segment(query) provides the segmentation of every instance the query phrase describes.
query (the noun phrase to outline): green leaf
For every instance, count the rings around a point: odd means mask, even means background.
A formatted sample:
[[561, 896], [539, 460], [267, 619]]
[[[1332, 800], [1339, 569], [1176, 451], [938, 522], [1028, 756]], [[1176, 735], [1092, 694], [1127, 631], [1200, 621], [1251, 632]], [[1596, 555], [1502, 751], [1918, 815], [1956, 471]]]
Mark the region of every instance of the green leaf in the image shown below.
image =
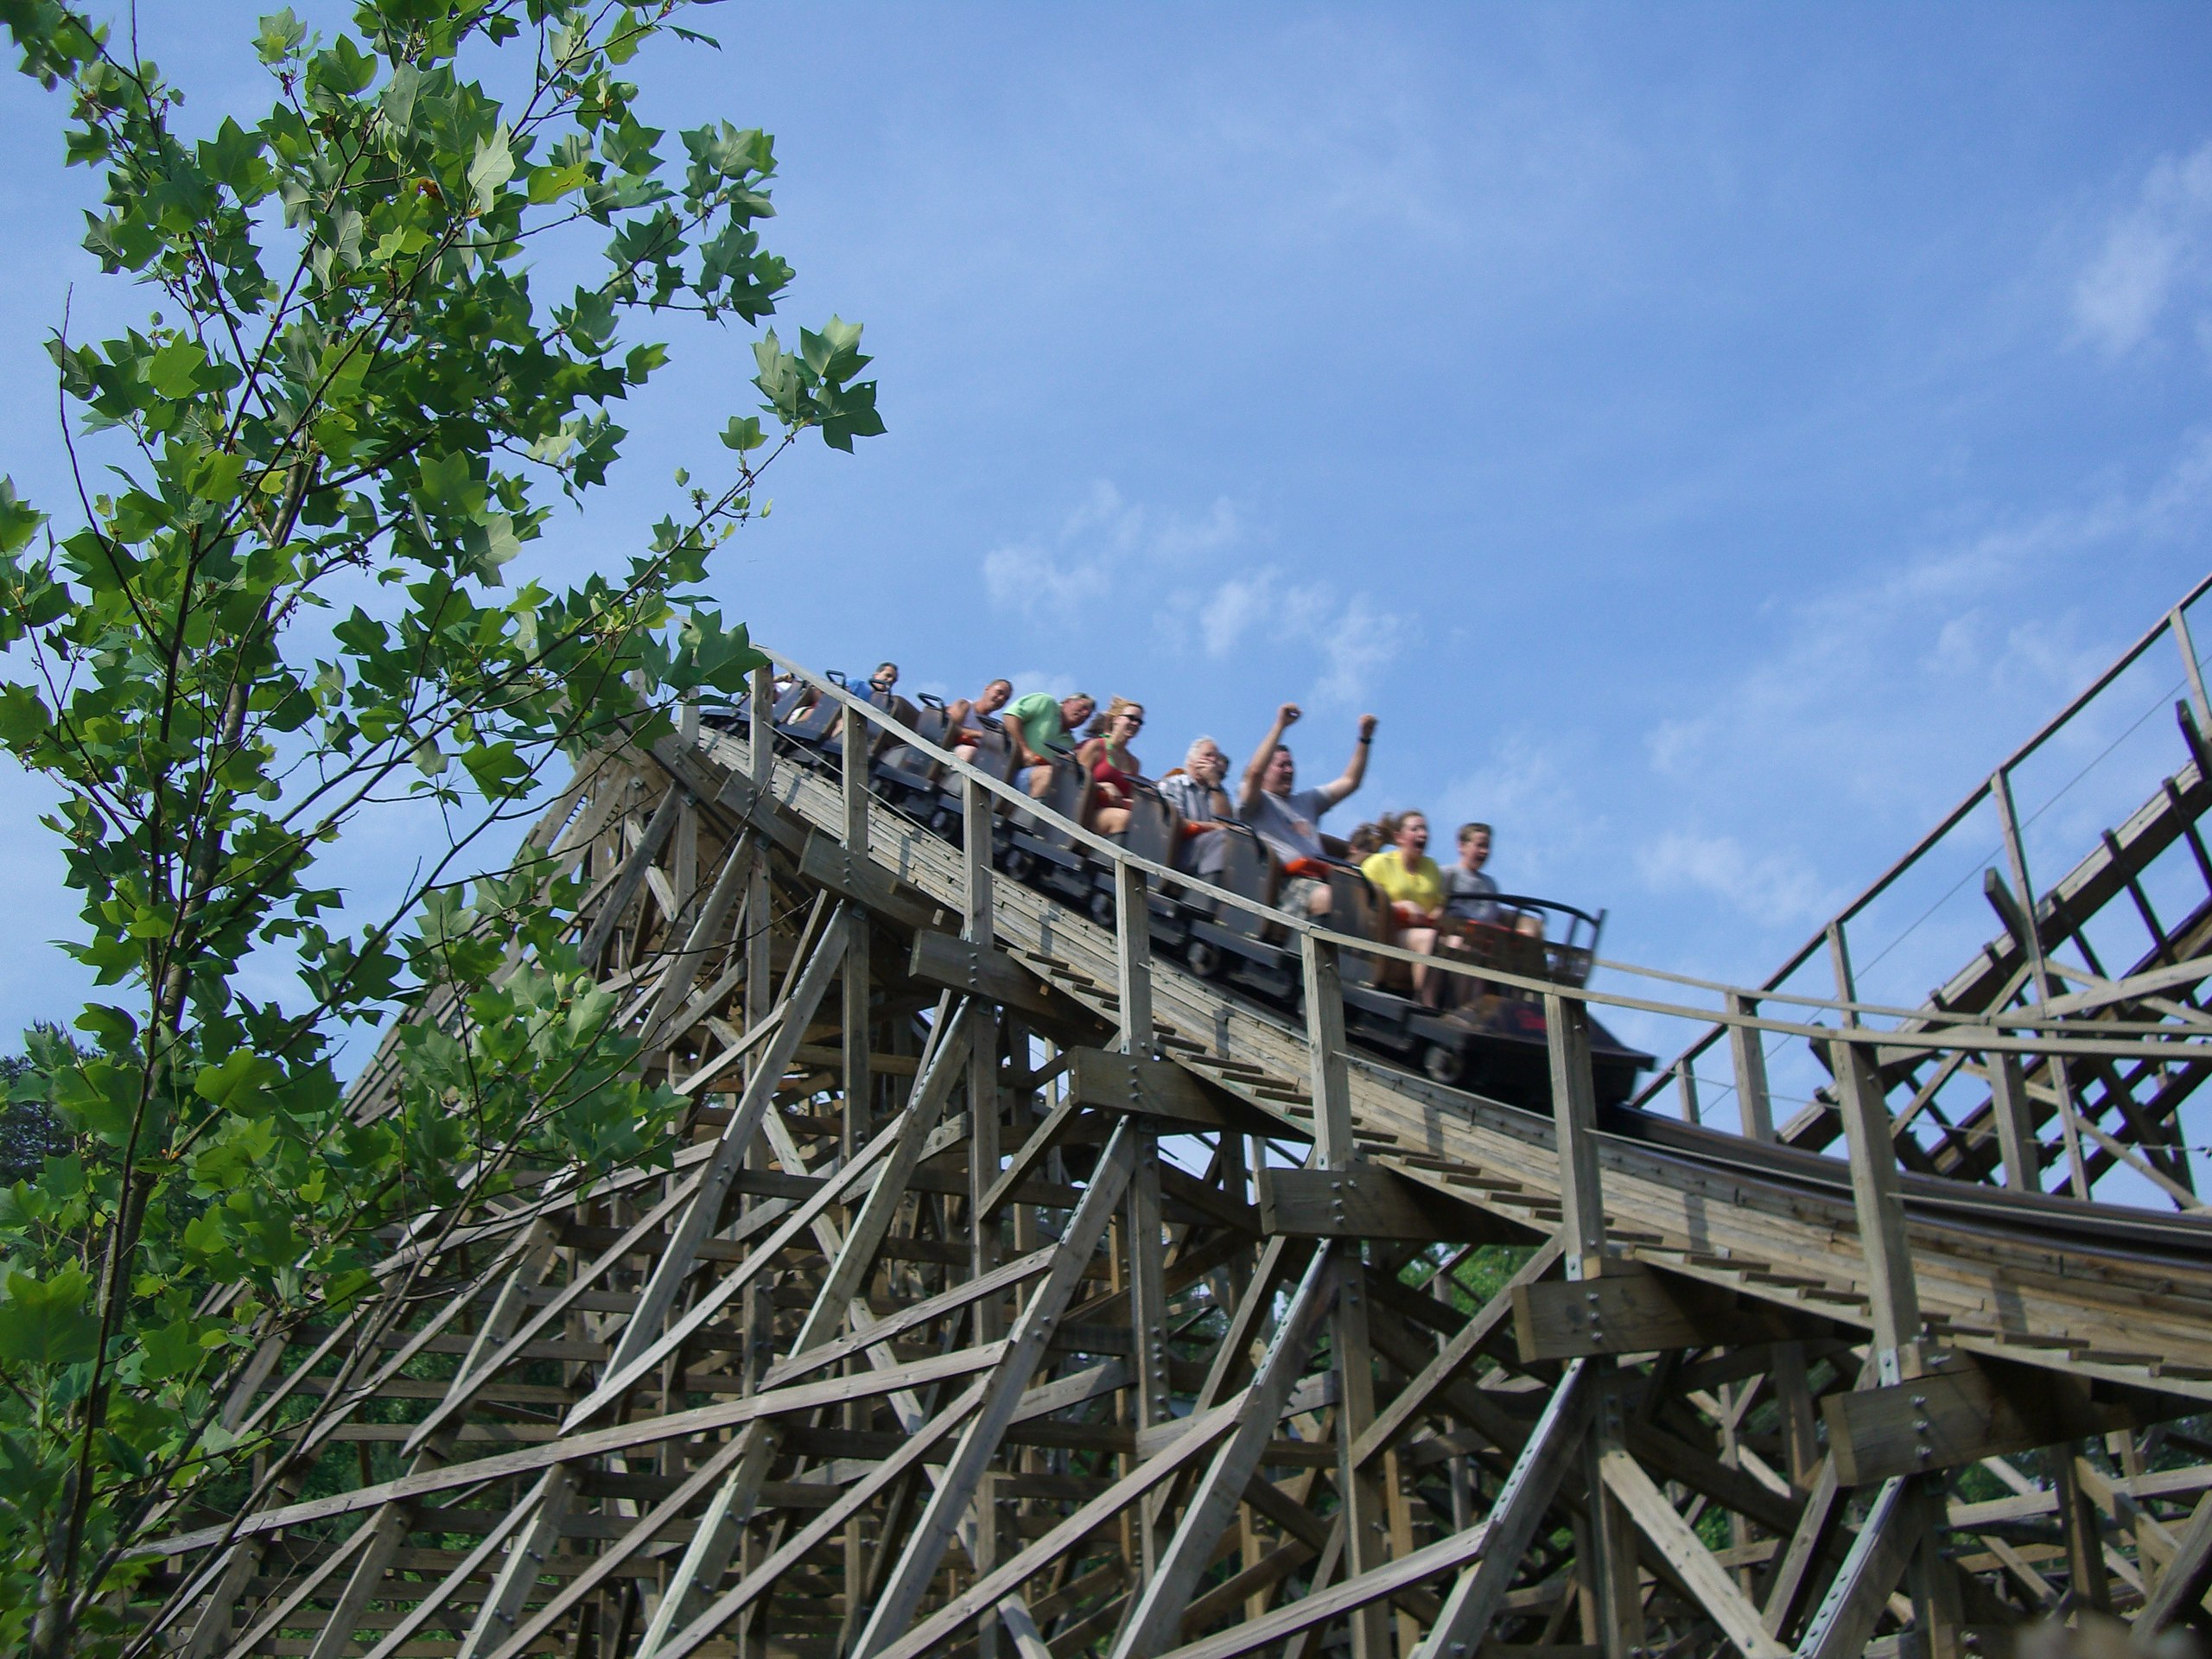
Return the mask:
[[305, 41], [306, 29], [288, 7], [276, 13], [261, 17], [255, 43], [257, 54], [264, 63], [274, 66], [296, 54]]
[[90, 1361], [97, 1353], [99, 1323], [87, 1308], [92, 1284], [81, 1268], [62, 1268], [43, 1282], [25, 1273], [11, 1270], [6, 1274], [6, 1300], [0, 1302], [0, 1357], [37, 1366], [61, 1366]]
[[448, 454], [426, 457], [420, 464], [421, 496], [428, 506], [441, 511], [466, 510], [473, 485], [471, 459], [466, 453], [456, 452]]
[[575, 162], [565, 166], [550, 164], [531, 169], [528, 188], [528, 200], [534, 205], [550, 203], [588, 182], [588, 168], [585, 162]]
[[502, 188], [513, 175], [516, 165], [507, 130], [503, 124], [488, 137], [479, 141], [466, 176], [472, 193], [475, 209], [480, 213], [488, 211]]
[[28, 544], [47, 517], [17, 498], [11, 477], [0, 476], [0, 554], [13, 555]]
[[147, 378], [153, 389], [163, 397], [180, 400], [190, 397], [200, 388], [207, 359], [196, 341], [181, 336], [160, 347], [147, 361]]
[[766, 441], [757, 416], [732, 417], [720, 437], [726, 447], [741, 453], [748, 453], [763, 446]]

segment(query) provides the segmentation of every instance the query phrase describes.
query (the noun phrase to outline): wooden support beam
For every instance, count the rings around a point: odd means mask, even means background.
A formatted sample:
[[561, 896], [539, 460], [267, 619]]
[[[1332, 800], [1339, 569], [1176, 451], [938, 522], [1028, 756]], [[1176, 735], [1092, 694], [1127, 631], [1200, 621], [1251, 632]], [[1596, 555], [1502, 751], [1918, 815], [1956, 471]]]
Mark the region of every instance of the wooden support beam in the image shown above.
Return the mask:
[[895, 880], [864, 855], [833, 837], [817, 832], [806, 838], [799, 865], [802, 878], [910, 930], [938, 930], [951, 925], [951, 916], [920, 893]]
[[1147, 881], [1143, 870], [1118, 860], [1114, 865], [1116, 947], [1116, 982], [1121, 1019], [1121, 1052], [1134, 1057], [1149, 1057], [1156, 1052], [1153, 1013], [1150, 925]]
[[1315, 1123], [1315, 1162], [1320, 1168], [1344, 1169], [1354, 1163], [1358, 1153], [1352, 1135], [1349, 1076], [1345, 1057], [1343, 997], [1336, 946], [1301, 930], [1300, 942], [1309, 1083]]
[[2212, 1591], [2212, 1493], [2199, 1499], [2177, 1540], [2172, 1559], [2149, 1581], [2149, 1593], [2133, 1624], [2141, 1637], [2152, 1637], [2169, 1627], [2190, 1610], [2202, 1605], [2208, 1591]]
[[1112, 1659], [1148, 1659], [1175, 1642], [1192, 1591], [1212, 1561], [1216, 1546], [1256, 1472], [1295, 1382], [1302, 1373], [1335, 1287], [1335, 1273], [1325, 1252], [1315, 1253], [1245, 1395], [1246, 1408], [1231, 1432], [1221, 1443], [1111, 1652]]
[[1569, 1363], [1500, 1489], [1483, 1526], [1482, 1554], [1477, 1562], [1462, 1572], [1414, 1659], [1461, 1659], [1479, 1650], [1504, 1599], [1510, 1583], [1580, 1445], [1590, 1418], [1592, 1377], [1586, 1361]]
[[917, 932], [908, 966], [909, 976], [927, 985], [967, 994], [1020, 1011], [1058, 1028], [1095, 1028], [1096, 1022], [1088, 1011], [1063, 997], [1005, 952], [940, 931], [926, 930]]
[[1854, 1205], [1867, 1272], [1866, 1287], [1872, 1305], [1875, 1354], [1880, 1380], [1888, 1383], [1918, 1376], [1923, 1364], [1922, 1320], [1889, 1117], [1873, 1058], [1859, 1044], [1836, 1040], [1828, 1046], [1847, 1137]]
[[[1169, 1356], [1160, 1154], [1157, 1136], [1139, 1128], [1135, 1141], [1135, 1165], [1125, 1195], [1122, 1231], [1126, 1249], [1131, 1338], [1132, 1402], [1139, 1446], [1174, 1421], [1168, 1371]], [[1140, 1583], [1149, 1582], [1166, 1540], [1160, 1535], [1155, 1494], [1137, 1505]]]
[[856, 1643], [855, 1659], [868, 1659], [891, 1648], [912, 1622], [943, 1557], [1050, 1338], [1135, 1169], [1135, 1131], [1125, 1122], [1109, 1140], [1083, 1199], [1069, 1221], [1060, 1257], [1032, 1295], [997, 1357], [984, 1402], [960, 1438], [943, 1478], [918, 1522]]
[[[1376, 1465], [1359, 1465], [1351, 1452], [1375, 1421], [1374, 1352], [1370, 1327], [1370, 1274], [1360, 1260], [1361, 1245], [1347, 1244], [1333, 1258], [1338, 1264], [1338, 1281], [1332, 1332], [1332, 1354], [1338, 1388], [1337, 1477], [1344, 1527], [1344, 1570], [1355, 1579], [1379, 1572], [1387, 1555], [1387, 1512]], [[1378, 1600], [1363, 1600], [1351, 1610], [1352, 1659], [1387, 1659], [1391, 1630], [1387, 1608]]]
[[1847, 1487], [1966, 1465], [1984, 1459], [2101, 1434], [2200, 1409], [2201, 1402], [2134, 1389], [2099, 1398], [2082, 1380], [2024, 1365], [1952, 1355], [1945, 1365], [1909, 1381], [1832, 1395], [1822, 1402], [1822, 1413], [1840, 1481]]
[[1078, 1046], [1068, 1050], [1069, 1099], [1081, 1106], [1138, 1114], [1160, 1121], [1162, 1126], [1205, 1134], [1234, 1123], [1238, 1128], [1265, 1128], [1264, 1120], [1238, 1102], [1172, 1060], [1131, 1055], [1126, 1052]]
[[1740, 1345], [1800, 1335], [1785, 1314], [1726, 1290], [1656, 1271], [1643, 1263], [1614, 1262], [1601, 1279], [1527, 1283], [1512, 1292], [1516, 1341], [1522, 1363], [1602, 1354], [1629, 1354], [1726, 1344]]
[[1816, 1580], [1816, 1570], [1839, 1530], [1848, 1506], [1850, 1489], [1839, 1478], [1834, 1457], [1822, 1458], [1795, 1529], [1791, 1531], [1766, 1586], [1761, 1623], [1769, 1634], [1780, 1638], [1794, 1629], [1807, 1604]]
[[618, 879], [578, 948], [580, 960], [588, 967], [595, 964], [645, 881], [661, 849], [674, 829], [687, 794], [679, 787], [672, 787], [664, 793], [645, 830], [640, 842], [626, 857]]
[[1188, 1421], [1188, 1428], [1156, 1457], [1147, 1459], [995, 1570], [982, 1577], [896, 1642], [880, 1650], [878, 1659], [916, 1659], [942, 1652], [951, 1637], [1027, 1580], [1061, 1558], [1070, 1548], [1210, 1450], [1235, 1427], [1243, 1401], [1242, 1395]]
[[565, 1464], [548, 1470], [520, 1506], [530, 1517], [517, 1533], [461, 1647], [457, 1659], [484, 1659], [514, 1627], [557, 1544], [563, 1526], [577, 1491], [576, 1474]]
[[1602, 1449], [1596, 1461], [1605, 1484], [1707, 1613], [1745, 1659], [1789, 1659], [1789, 1649], [1764, 1630], [1758, 1610], [1624, 1446], [1611, 1443]]
[[1580, 1001], [1548, 991], [1544, 996], [1551, 1091], [1560, 1179], [1561, 1234], [1566, 1243], [1566, 1274], [1570, 1281], [1593, 1278], [1607, 1271], [1605, 1213], [1597, 1150], [1594, 1081], [1590, 1054], [1587, 1007]]
[[1796, 1649], [1798, 1659], [1859, 1659], [1918, 1543], [1927, 1520], [1913, 1480], [1896, 1477], [1880, 1487], [1866, 1521]]
[[1516, 1292], [1541, 1280], [1560, 1264], [1561, 1245], [1556, 1236], [1540, 1248], [1497, 1294], [1443, 1344], [1434, 1359], [1415, 1374], [1379, 1412], [1374, 1423], [1353, 1447], [1354, 1464], [1364, 1466], [1398, 1440], [1420, 1416], [1432, 1410], [1442, 1392], [1456, 1382], [1512, 1313]]
[[1472, 1205], [1463, 1205], [1382, 1166], [1363, 1162], [1346, 1169], [1262, 1167], [1257, 1174], [1261, 1228], [1268, 1234], [1324, 1238], [1510, 1243], [1516, 1232]]

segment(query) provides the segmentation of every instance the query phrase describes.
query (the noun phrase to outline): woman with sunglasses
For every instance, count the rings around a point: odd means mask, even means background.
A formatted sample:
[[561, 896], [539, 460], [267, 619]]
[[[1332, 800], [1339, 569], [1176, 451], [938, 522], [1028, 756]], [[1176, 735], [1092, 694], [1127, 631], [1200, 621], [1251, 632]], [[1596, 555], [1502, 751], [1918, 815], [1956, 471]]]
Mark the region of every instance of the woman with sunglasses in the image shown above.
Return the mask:
[[1087, 828], [1100, 835], [1120, 835], [1129, 822], [1133, 781], [1141, 777], [1141, 765], [1128, 747], [1144, 723], [1143, 706], [1116, 696], [1090, 728], [1077, 752], [1077, 760], [1092, 780]]

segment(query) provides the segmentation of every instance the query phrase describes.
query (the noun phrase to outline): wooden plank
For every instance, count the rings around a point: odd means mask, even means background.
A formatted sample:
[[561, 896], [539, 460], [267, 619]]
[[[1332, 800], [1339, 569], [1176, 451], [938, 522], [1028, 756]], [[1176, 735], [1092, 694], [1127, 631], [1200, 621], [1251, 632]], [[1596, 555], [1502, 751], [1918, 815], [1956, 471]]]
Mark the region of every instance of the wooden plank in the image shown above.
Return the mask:
[[1243, 1399], [1241, 1395], [1190, 1421], [1190, 1427], [1159, 1456], [1141, 1463], [1103, 1493], [1090, 1500], [1003, 1565], [979, 1579], [893, 1644], [880, 1649], [875, 1659], [913, 1659], [945, 1650], [952, 1636], [1032, 1576], [1063, 1557], [1069, 1549], [1115, 1516], [1211, 1448], [1234, 1426]]
[[906, 928], [923, 930], [944, 928], [950, 923], [950, 914], [917, 891], [898, 881], [866, 856], [831, 836], [817, 833], [809, 836], [801, 854], [800, 872], [802, 877]]
[[1405, 1433], [1417, 1418], [1433, 1409], [1441, 1392], [1456, 1382], [1513, 1312], [1515, 1290], [1541, 1280], [1559, 1265], [1563, 1249], [1556, 1236], [1540, 1248], [1505, 1286], [1443, 1344], [1435, 1358], [1414, 1376], [1377, 1414], [1375, 1422], [1353, 1446], [1353, 1463], [1366, 1465]]
[[1590, 1415], [1592, 1388], [1587, 1361], [1577, 1360], [1569, 1363], [1501, 1487], [1481, 1529], [1484, 1535], [1482, 1558], [1461, 1573], [1414, 1659], [1459, 1659], [1480, 1649], [1517, 1570], [1581, 1441]]
[[986, 1400], [963, 1433], [946, 1469], [874, 1605], [855, 1646], [855, 1659], [867, 1659], [893, 1645], [912, 1621], [1034, 1370], [1135, 1169], [1135, 1129], [1125, 1121], [1109, 1141], [1082, 1201], [1070, 1219], [1058, 1258], [1033, 1294], [1007, 1338], [999, 1344]]
[[1208, 1133], [1233, 1122], [1242, 1128], [1265, 1127], [1249, 1109], [1232, 1116], [1223, 1109], [1225, 1097], [1175, 1061], [1077, 1046], [1068, 1052], [1069, 1098], [1084, 1107], [1141, 1114], [1179, 1128]]
[[1925, 1522], [1917, 1496], [1908, 1480], [1894, 1478], [1881, 1486], [1866, 1519], [1796, 1649], [1798, 1659], [1859, 1659], [1917, 1545]]
[[1821, 1408], [1840, 1481], [1846, 1486], [1868, 1485], [1893, 1478], [1962, 1466], [1987, 1458], [2091, 1436], [2133, 1424], [2133, 1414], [2120, 1406], [2096, 1403], [2079, 1382], [1993, 1362], [1984, 1365], [1955, 1357], [1951, 1364], [1905, 1382], [1830, 1395]]
[[909, 976], [925, 984], [969, 994], [1014, 1008], [1058, 1026], [1080, 1027], [1096, 1023], [1086, 1009], [1060, 995], [1005, 951], [926, 928], [917, 932], [908, 966]]
[[1213, 1560], [1215, 1548], [1258, 1469], [1278, 1421], [1303, 1370], [1335, 1287], [1335, 1272], [1325, 1252], [1315, 1253], [1245, 1395], [1243, 1414], [1220, 1446], [1111, 1651], [1111, 1659], [1149, 1659], [1176, 1639], [1193, 1589]]
[[1846, 1130], [1854, 1205], [1866, 1262], [1866, 1281], [1872, 1308], [1876, 1356], [1880, 1379], [1886, 1383], [1918, 1375], [1922, 1316], [1897, 1168], [1895, 1143], [1874, 1058], [1858, 1045], [1839, 1041], [1830, 1043], [1830, 1060]]
[[1566, 1242], [1566, 1273], [1569, 1281], [1593, 1277], [1606, 1270], [1605, 1215], [1597, 1155], [1594, 1087], [1588, 1035], [1588, 1010], [1584, 1002], [1548, 992], [1544, 998], [1551, 1092], [1560, 1174], [1562, 1236]]
[[1599, 1453], [1598, 1466], [1605, 1484], [1637, 1525], [1745, 1659], [1789, 1659], [1789, 1649], [1763, 1629], [1758, 1608], [1745, 1595], [1633, 1457], [1619, 1446], [1609, 1446]]
[[1267, 1235], [1344, 1239], [1379, 1238], [1429, 1241], [1500, 1242], [1514, 1236], [1501, 1224], [1468, 1205], [1458, 1205], [1382, 1166], [1363, 1162], [1345, 1169], [1262, 1167], [1257, 1173], [1261, 1227]]
[[1524, 1363], [1602, 1354], [1628, 1354], [1726, 1344], [1745, 1344], [1796, 1334], [1783, 1318], [1758, 1304], [1744, 1300], [1727, 1291], [1654, 1270], [1642, 1263], [1609, 1261], [1603, 1278], [1561, 1281], [1530, 1281], [1512, 1289], [1515, 1333], [1519, 1357]]

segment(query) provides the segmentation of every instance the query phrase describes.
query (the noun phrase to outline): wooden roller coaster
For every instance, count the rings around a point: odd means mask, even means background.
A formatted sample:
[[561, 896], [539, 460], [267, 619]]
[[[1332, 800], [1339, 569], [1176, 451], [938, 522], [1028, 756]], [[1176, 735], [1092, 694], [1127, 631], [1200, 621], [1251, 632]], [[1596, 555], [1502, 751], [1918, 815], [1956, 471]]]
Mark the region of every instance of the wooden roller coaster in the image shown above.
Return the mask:
[[[2205, 1618], [2212, 1538], [2212, 1227], [2196, 1198], [2180, 1108], [2212, 1067], [2212, 867], [2196, 825], [2212, 800], [2205, 696], [2179, 607], [2091, 689], [2177, 645], [2187, 671], [2170, 773], [2055, 885], [2028, 880], [2011, 762], [1942, 827], [1994, 811], [2005, 854], [1986, 889], [2000, 931], [1921, 1007], [1859, 1000], [1847, 928], [1920, 849], [1758, 988], [1643, 976], [1649, 995], [1450, 963], [1524, 1008], [1545, 1059], [1533, 1097], [1451, 1089], [1363, 1044], [1346, 1002], [1389, 949], [1300, 922], [1084, 833], [829, 681], [779, 664], [830, 721], [779, 737], [770, 673], [740, 709], [690, 713], [677, 738], [594, 756], [537, 830], [536, 844], [586, 881], [581, 950], [688, 1109], [676, 1156], [578, 1185], [554, 1170], [393, 1242], [382, 1296], [255, 1357], [224, 1421], [298, 1446], [284, 1481], [236, 1516], [181, 1509], [135, 1596], [171, 1652], [673, 1659], [691, 1656], [1402, 1656], [2005, 1654], [2031, 1619], [2109, 1612], [2148, 1637]], [[1238, 918], [1295, 967], [1294, 996], [1254, 998], [1154, 950], [1158, 919], [1192, 902]], [[1593, 1084], [1592, 1008], [1696, 1020], [1700, 1034], [1633, 1103]], [[1079, 909], [994, 865], [1008, 821], [1042, 829], [1103, 874], [1111, 902]], [[920, 757], [953, 812], [933, 827], [870, 785], [890, 745]], [[2202, 873], [2186, 915], [2159, 920], [2144, 874], [2164, 857]], [[2134, 911], [2151, 945], [2108, 973], [2092, 949], [2093, 923]], [[1783, 1119], [1767, 1067], [1785, 1052], [1820, 1062], [1808, 1104]], [[1740, 1133], [1696, 1121], [1699, 1077], [1733, 1089]], [[390, 1088], [391, 1038], [354, 1096], [372, 1115]], [[1789, 988], [1809, 963], [1835, 976], [1820, 995]]]

